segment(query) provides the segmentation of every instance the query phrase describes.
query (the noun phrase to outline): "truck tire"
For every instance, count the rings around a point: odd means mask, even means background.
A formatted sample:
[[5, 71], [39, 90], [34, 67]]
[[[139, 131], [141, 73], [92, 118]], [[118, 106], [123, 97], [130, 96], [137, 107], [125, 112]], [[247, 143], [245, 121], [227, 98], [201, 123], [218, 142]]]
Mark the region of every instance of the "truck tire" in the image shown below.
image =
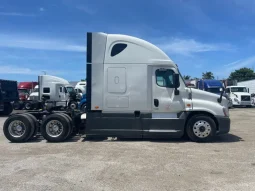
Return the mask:
[[71, 101], [70, 103], [69, 101], [68, 107], [73, 110], [74, 110], [75, 108], [76, 110], [78, 105], [76, 101]]
[[29, 113], [25, 113], [22, 115], [26, 115], [30, 117], [33, 122], [34, 126], [34, 130], [30, 138], [28, 139], [32, 140], [35, 136], [36, 137], [37, 134], [39, 130], [39, 123], [35, 116]]
[[204, 142], [211, 141], [214, 136], [215, 136], [216, 132], [216, 125], [213, 119], [210, 117], [206, 115], [196, 115], [192, 117], [191, 117], [188, 122], [186, 126], [186, 132], [188, 136], [192, 141], [197, 142]]
[[11, 114], [13, 110], [12, 104], [8, 103], [4, 103], [4, 108], [3, 115], [6, 115], [7, 116]]
[[84, 103], [81, 107], [81, 109], [79, 109], [83, 112], [86, 112], [86, 103]]
[[34, 130], [33, 127], [33, 123], [31, 119], [27, 116], [25, 115], [17, 114], [9, 117], [5, 122], [3, 128], [4, 134], [7, 139], [12, 142], [26, 142], [30, 137]]
[[19, 101], [15, 101], [13, 104], [13, 109], [16, 110], [20, 110], [21, 109], [21, 105]]
[[73, 132], [73, 124], [72, 119], [68, 114], [64, 113], [57, 113], [63, 115], [64, 116], [68, 119], [70, 127], [70, 129], [68, 133], [67, 138], [70, 138]]
[[60, 142], [64, 141], [67, 137], [70, 130], [70, 127], [68, 119], [64, 116], [63, 116], [56, 113], [54, 114], [52, 114], [46, 117], [42, 123], [41, 128], [41, 133], [42, 135], [47, 141], [52, 142]]
[[32, 108], [32, 104], [30, 102], [26, 102], [24, 107], [25, 107], [26, 110], [31, 110]]

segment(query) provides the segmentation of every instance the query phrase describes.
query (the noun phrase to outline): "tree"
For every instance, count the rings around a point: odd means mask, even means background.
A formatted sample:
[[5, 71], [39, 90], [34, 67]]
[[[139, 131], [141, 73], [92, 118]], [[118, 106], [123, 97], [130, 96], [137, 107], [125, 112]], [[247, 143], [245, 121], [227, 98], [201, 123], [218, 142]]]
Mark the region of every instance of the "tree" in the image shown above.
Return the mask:
[[202, 73], [202, 78], [205, 79], [214, 79], [214, 76], [212, 72], [204, 72], [206, 73]]
[[191, 76], [187, 75], [183, 75], [184, 80], [190, 80], [191, 78]]
[[245, 68], [240, 68], [239, 70], [235, 70], [233, 73], [232, 71], [229, 77], [230, 80], [237, 80], [239, 83], [239, 81], [243, 81], [248, 80], [255, 79], [255, 74], [253, 69], [244, 67]]

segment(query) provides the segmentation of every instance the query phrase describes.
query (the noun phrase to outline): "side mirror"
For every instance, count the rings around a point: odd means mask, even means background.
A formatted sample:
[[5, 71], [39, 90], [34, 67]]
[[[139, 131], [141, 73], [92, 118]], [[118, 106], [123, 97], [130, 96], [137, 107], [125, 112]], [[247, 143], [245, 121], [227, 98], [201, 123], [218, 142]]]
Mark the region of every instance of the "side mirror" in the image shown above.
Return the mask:
[[248, 94], [249, 92], [249, 87], [248, 89]]
[[223, 88], [220, 88], [220, 92], [224, 91], [223, 90]]
[[179, 76], [180, 75], [175, 73], [174, 76], [173, 80], [174, 84], [174, 88], [177, 89], [180, 85]]
[[175, 95], [179, 95], [179, 90], [177, 89], [180, 85], [179, 76], [180, 75], [175, 73], [173, 77], [173, 81], [175, 90], [173, 91], [175, 91]]

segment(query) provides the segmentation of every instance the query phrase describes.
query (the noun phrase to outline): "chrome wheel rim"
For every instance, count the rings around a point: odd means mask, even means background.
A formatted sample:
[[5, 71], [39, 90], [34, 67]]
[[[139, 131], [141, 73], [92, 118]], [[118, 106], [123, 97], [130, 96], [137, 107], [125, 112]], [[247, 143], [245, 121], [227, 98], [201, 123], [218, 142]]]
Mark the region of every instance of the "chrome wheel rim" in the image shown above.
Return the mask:
[[196, 136], [200, 138], [205, 138], [209, 136], [211, 132], [211, 130], [212, 130], [210, 125], [207, 121], [201, 120], [197, 121], [193, 126], [193, 131]]
[[57, 137], [61, 135], [63, 132], [63, 125], [60, 121], [56, 120], [53, 120], [49, 121], [46, 125], [46, 132], [49, 136], [53, 137]]
[[8, 130], [11, 136], [18, 138], [24, 135], [25, 131], [26, 131], [26, 127], [24, 123], [22, 121], [18, 120], [15, 120], [11, 122], [8, 127]]

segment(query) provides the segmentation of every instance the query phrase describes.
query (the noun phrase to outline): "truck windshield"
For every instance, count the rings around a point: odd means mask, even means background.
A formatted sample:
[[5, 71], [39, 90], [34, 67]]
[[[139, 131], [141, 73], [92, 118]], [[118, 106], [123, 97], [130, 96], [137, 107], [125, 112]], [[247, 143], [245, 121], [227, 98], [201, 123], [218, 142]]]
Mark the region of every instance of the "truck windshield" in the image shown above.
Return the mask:
[[246, 87], [232, 87], [231, 90], [231, 92], [247, 92], [247, 91]]
[[66, 87], [66, 89], [68, 93], [73, 92], [75, 92], [74, 88], [72, 87]]
[[36, 88], [32, 91], [35, 92], [39, 92], [39, 88]]
[[18, 89], [19, 94], [29, 94], [29, 91], [26, 89]]
[[218, 88], [208, 88], [208, 92], [215, 93], [221, 93], [220, 90], [220, 88], [216, 87]]

